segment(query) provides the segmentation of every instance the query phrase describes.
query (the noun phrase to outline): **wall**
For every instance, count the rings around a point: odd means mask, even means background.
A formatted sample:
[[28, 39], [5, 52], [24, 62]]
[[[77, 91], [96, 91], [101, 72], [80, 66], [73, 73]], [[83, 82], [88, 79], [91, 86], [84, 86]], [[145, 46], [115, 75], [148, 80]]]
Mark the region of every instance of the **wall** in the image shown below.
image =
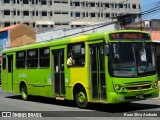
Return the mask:
[[10, 31], [10, 45], [11, 47], [15, 47], [24, 45], [34, 43], [36, 42], [36, 35], [35, 30], [32, 29], [26, 26], [20, 25], [22, 26], [19, 26], [14, 29]]

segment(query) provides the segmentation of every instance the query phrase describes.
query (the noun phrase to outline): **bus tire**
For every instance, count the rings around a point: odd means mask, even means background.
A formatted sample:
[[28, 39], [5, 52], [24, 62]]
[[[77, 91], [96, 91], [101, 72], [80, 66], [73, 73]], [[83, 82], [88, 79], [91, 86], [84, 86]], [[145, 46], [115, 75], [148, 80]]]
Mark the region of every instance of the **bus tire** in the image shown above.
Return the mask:
[[75, 94], [75, 101], [76, 103], [79, 108], [84, 108], [82, 109], [87, 108], [88, 104], [87, 96], [85, 90], [81, 89], [82, 90], [77, 90]]
[[28, 92], [27, 88], [25, 84], [24, 83], [21, 87], [21, 95], [23, 100], [28, 100]]

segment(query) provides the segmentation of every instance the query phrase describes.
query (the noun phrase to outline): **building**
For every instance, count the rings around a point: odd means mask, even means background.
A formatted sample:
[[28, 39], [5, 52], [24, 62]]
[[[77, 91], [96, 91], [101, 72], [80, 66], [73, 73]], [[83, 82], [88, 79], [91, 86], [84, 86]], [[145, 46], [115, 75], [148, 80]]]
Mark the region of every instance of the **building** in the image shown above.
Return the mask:
[[0, 54], [2, 50], [3, 49], [11, 47], [17, 47], [23, 45], [34, 43], [36, 42], [36, 31], [32, 28], [25, 24], [18, 24], [14, 25], [6, 27], [0, 29], [0, 49], [1, 47]]
[[0, 0], [0, 6], [1, 10], [0, 15], [0, 26], [1, 28], [19, 23], [24, 22], [32, 27], [37, 29], [39, 30], [51, 28], [59, 29], [64, 28], [72, 28], [84, 26], [94, 24], [104, 23], [113, 21], [115, 19], [111, 19], [114, 17], [127, 14], [139, 14], [141, 11], [140, 4], [140, 0]]

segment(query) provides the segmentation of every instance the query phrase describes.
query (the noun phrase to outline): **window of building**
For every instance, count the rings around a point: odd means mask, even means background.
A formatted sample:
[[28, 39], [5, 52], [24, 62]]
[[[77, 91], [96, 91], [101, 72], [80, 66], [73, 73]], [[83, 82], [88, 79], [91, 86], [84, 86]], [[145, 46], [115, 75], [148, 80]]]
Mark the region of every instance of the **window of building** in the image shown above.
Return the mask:
[[9, 22], [4, 22], [4, 27], [10, 26], [12, 24]]
[[19, 0], [17, 0], [17, 4], [19, 4]]
[[123, 4], [121, 2], [119, 5], [119, 8], [123, 8]]
[[17, 15], [19, 16], [20, 15], [20, 11], [18, 9], [17, 11]]
[[32, 11], [32, 16], [35, 16], [35, 11]]
[[75, 6], [80, 6], [80, 2], [78, 0], [76, 3], [75, 1]]
[[4, 10], [4, 15], [10, 15], [10, 10]]
[[141, 9], [141, 5], [139, 3], [139, 9]]
[[50, 16], [53, 16], [53, 12], [51, 10], [50, 12]]
[[106, 18], [109, 18], [110, 17], [110, 13], [106, 13]]
[[83, 12], [83, 17], [85, 17], [85, 12]]
[[114, 8], [114, 3], [110, 3], [111, 8]]
[[4, 3], [10, 3], [10, 0], [3, 0]]
[[36, 16], [40, 15], [39, 14], [38, 10], [37, 12], [36, 10]]
[[60, 0], [54, 0], [54, 3], [60, 3]]
[[36, 49], [32, 50], [28, 50], [27, 53], [27, 67], [30, 68], [34, 68], [38, 67], [38, 50]]
[[75, 15], [76, 17], [80, 17], [80, 12], [76, 12]]
[[105, 7], [109, 8], [110, 7], [109, 3], [105, 3]]
[[87, 12], [86, 15], [87, 18], [89, 16]]
[[32, 0], [32, 4], [35, 4], [35, 0]]
[[115, 8], [118, 8], [118, 6], [116, 2], [115, 4]]
[[61, 11], [54, 11], [54, 14], [61, 14]]
[[25, 16], [29, 16], [29, 11], [23, 11], [23, 15]]
[[47, 16], [47, 11], [42, 11], [42, 16]]
[[[77, 44], [72, 44], [68, 45], [68, 54], [67, 65], [70, 61], [70, 57], [72, 57], [73, 61], [72, 63], [74, 63], [70, 66], [78, 66], [78, 67], [82, 66], [82, 68], [85, 64], [85, 44], [83, 43], [79, 43]], [[73, 54], [72, 55], [72, 56], [69, 55]], [[80, 25], [76, 26], [77, 27]]]
[[73, 12], [70, 13], [71, 17], [73, 17]]
[[68, 12], [66, 11], [62, 11], [62, 14], [68, 14]]
[[33, 27], [35, 27], [35, 23], [33, 23]]
[[69, 25], [69, 22], [65, 22], [63, 23], [61, 24], [63, 25]]
[[132, 7], [134, 9], [136, 9], [136, 4], [133, 4]]
[[86, 1], [86, 7], [88, 7], [88, 1]]
[[52, 0], [50, 0], [49, 4], [52, 5]]
[[103, 7], [103, 3], [101, 1], [100, 5], [101, 3], [101, 7]]
[[130, 10], [130, 3], [128, 3], [128, 7]]
[[99, 3], [98, 1], [97, 6], [100, 7], [100, 2]]
[[39, 58], [40, 56], [39, 61], [39, 66], [42, 67], [49, 67], [50, 65], [50, 49], [48, 48], [42, 48], [40, 49], [39, 50]]
[[91, 17], [95, 17], [96, 16], [95, 13], [91, 13]]
[[16, 2], [16, 0], [13, 0], [14, 5]]
[[98, 17], [100, 17], [100, 13], [98, 13]]
[[38, 0], [36, 0], [36, 4], [38, 4]]
[[61, 25], [61, 23], [59, 22], [55, 22], [55, 25]]
[[14, 10], [13, 13], [13, 15], [16, 15], [16, 10]]
[[42, 25], [42, 28], [47, 28], [49, 26], [47, 25]]
[[103, 18], [103, 13], [101, 13], [101, 17]]
[[95, 7], [95, 2], [91, 2], [90, 5], [91, 7]]
[[84, 7], [85, 7], [85, 2], [83, 2], [85, 1], [81, 2], [81, 6]]
[[25, 22], [25, 24], [29, 26], [29, 22]]
[[23, 4], [29, 4], [29, 0], [23, 0]]
[[16, 55], [16, 68], [25, 68], [26, 54], [26, 52], [24, 51], [19, 51], [21, 52], [17, 52]]
[[63, 3], [67, 4], [68, 2], [68, 0], [61, 0], [61, 3]]
[[41, 0], [41, 5], [46, 5], [47, 3], [47, 1], [45, 0]]

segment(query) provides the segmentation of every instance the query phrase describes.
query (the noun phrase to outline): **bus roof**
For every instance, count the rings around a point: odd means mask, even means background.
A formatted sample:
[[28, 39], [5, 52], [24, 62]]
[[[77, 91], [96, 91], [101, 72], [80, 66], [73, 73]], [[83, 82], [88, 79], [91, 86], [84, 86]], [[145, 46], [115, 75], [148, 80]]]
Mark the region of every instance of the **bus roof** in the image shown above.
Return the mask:
[[85, 35], [80, 35], [76, 37], [70, 37], [57, 39], [49, 41], [47, 41], [36, 43], [31, 44], [18, 47], [10, 48], [3, 50], [2, 54], [3, 53], [12, 52], [17, 51], [29, 49], [41, 48], [53, 46], [63, 45], [71, 43], [74, 43], [86, 41], [91, 41], [91, 40], [93, 41], [99, 39], [103, 39], [103, 38], [111, 33], [124, 32], [140, 32], [145, 33], [147, 32], [136, 30], [117, 30], [115, 31], [109, 31], [98, 33], [87, 34]]

